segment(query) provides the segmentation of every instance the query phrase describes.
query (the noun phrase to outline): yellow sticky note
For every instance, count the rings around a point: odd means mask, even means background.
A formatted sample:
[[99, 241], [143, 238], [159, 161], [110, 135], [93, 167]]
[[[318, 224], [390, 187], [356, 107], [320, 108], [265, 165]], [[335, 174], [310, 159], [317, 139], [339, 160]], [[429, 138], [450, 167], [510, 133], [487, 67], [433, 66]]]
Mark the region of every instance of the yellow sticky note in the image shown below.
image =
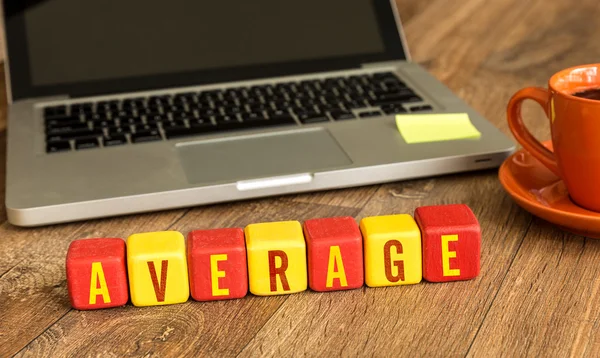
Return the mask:
[[307, 289], [307, 269], [306, 246], [301, 225], [298, 221], [287, 221], [285, 222], [277, 222], [250, 224], [245, 229], [245, 233], [247, 252], [249, 281], [250, 291], [255, 295], [264, 296], [286, 294], [299, 292]]
[[422, 262], [421, 233], [414, 219], [408, 214], [378, 216], [363, 218], [360, 223], [360, 229], [363, 235], [364, 253], [365, 281], [369, 287], [391, 286], [413, 284], [419, 283], [422, 278]]
[[471, 122], [467, 113], [445, 113], [441, 114], [405, 114], [396, 116], [396, 123], [397, 127], [407, 144], [417, 143], [432, 142], [463, 139], [477, 139], [481, 137], [481, 133], [477, 129]]

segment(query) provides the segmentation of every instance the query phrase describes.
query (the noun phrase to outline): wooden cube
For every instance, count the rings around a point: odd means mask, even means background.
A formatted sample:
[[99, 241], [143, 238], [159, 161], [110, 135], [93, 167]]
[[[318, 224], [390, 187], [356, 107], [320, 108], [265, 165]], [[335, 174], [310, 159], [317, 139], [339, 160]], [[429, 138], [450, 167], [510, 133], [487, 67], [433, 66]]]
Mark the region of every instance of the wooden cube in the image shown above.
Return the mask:
[[413, 284], [419, 283], [422, 279], [421, 236], [417, 225], [411, 215], [403, 214], [401, 215], [378, 216], [363, 218], [360, 223], [360, 229], [363, 235], [364, 251], [365, 280], [367, 285], [371, 287], [390, 286]]
[[467, 280], [478, 276], [480, 269], [480, 254], [481, 236], [480, 227], [477, 219], [469, 207], [463, 204], [447, 205], [419, 207], [415, 211], [415, 218], [421, 230], [422, 236], [423, 258], [423, 275], [426, 280], [432, 282], [441, 282]]
[[298, 221], [260, 223], [247, 225], [245, 232], [250, 292], [256, 295], [262, 296], [286, 294], [304, 291], [307, 287], [306, 246], [302, 231], [302, 227]]
[[352, 217], [336, 217], [308, 220], [304, 222], [304, 230], [308, 253], [308, 276], [310, 288], [315, 291], [329, 291], [351, 289], [362, 287], [364, 280], [362, 237], [358, 226]]
[[240, 298], [246, 296], [248, 289], [248, 280], [245, 243], [243, 230], [239, 228], [227, 228], [225, 229], [203, 230], [192, 231], [188, 235], [187, 246], [191, 296], [198, 301], [205, 301]]
[[128, 291], [127, 274], [125, 260], [125, 242], [119, 238], [95, 238], [73, 241], [69, 246], [66, 259], [66, 266], [67, 286], [72, 307], [79, 310], [87, 310], [123, 306], [128, 302]]
[[127, 261], [129, 277], [131, 300], [135, 306], [149, 306], [181, 303], [186, 301], [189, 297], [189, 286], [185, 244], [185, 239], [181, 233], [173, 231], [165, 231], [163, 232], [142, 233], [130, 235], [127, 240]]

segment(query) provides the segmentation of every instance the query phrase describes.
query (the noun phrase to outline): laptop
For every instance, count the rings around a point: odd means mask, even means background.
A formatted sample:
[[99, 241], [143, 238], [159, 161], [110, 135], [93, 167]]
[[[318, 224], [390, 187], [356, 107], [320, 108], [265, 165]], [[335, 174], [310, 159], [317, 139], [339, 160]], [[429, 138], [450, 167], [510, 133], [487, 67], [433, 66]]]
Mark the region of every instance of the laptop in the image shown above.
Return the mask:
[[[66, 0], [10, 0], [4, 2], [9, 102], [6, 195], [8, 221], [17, 226], [32, 226], [270, 196], [374, 184], [499, 166], [515, 147], [512, 142], [410, 58], [394, 0], [306, 0], [200, 1], [116, 0], [94, 1]], [[395, 127], [395, 116], [417, 113], [465, 113], [482, 135], [479, 139], [407, 144]]]

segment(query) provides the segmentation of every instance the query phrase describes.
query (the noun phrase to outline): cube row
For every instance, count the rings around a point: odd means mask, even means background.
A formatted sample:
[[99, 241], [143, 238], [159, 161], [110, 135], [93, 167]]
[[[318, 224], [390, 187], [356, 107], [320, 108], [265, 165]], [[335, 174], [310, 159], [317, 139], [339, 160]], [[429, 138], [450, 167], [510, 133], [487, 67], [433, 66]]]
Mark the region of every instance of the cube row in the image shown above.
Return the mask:
[[241, 298], [249, 292], [262, 296], [294, 293], [306, 290], [308, 285], [313, 291], [328, 291], [358, 288], [365, 283], [371, 287], [403, 285], [419, 283], [424, 278], [432, 283], [472, 279], [479, 274], [480, 260], [480, 229], [477, 219], [467, 205], [423, 206], [416, 209], [414, 218], [407, 214], [368, 217], [361, 220], [359, 227], [351, 216], [306, 220], [303, 225], [296, 221], [250, 224], [245, 229], [233, 228], [191, 231], [187, 238], [187, 246], [182, 233], [172, 231], [132, 234], [125, 242], [118, 238], [99, 238], [72, 241], [68, 251], [66, 265], [69, 296], [73, 307], [82, 310], [122, 306], [130, 300], [136, 306], [150, 306], [186, 302], [191, 294], [193, 300], [202, 301]]

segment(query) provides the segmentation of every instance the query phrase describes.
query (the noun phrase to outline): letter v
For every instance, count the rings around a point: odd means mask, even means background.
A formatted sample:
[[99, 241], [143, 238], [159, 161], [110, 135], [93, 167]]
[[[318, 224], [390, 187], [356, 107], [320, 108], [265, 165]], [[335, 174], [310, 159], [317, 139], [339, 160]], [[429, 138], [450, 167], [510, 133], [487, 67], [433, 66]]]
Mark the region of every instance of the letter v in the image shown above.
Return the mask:
[[152, 282], [154, 289], [157, 301], [160, 302], [164, 302], [165, 298], [166, 286], [167, 273], [168, 267], [168, 260], [162, 260], [161, 271], [161, 275], [160, 284], [159, 284], [155, 268], [154, 262], [152, 261], [147, 262], [151, 277]]

